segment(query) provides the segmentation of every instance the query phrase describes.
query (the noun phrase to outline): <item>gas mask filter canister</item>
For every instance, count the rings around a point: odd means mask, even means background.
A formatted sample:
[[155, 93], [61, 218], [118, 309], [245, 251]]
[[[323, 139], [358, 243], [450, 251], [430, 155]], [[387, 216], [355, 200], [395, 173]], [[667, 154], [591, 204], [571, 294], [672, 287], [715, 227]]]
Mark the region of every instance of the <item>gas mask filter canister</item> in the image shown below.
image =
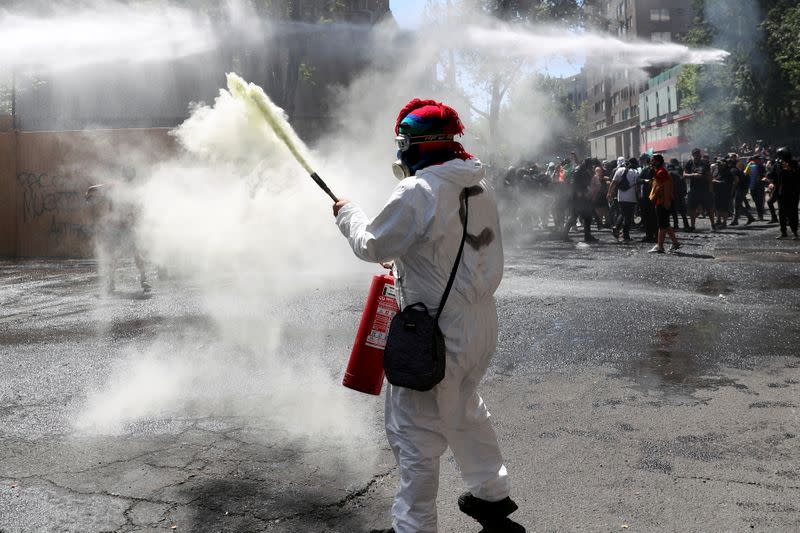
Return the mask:
[[407, 164], [400, 158], [401, 154], [399, 151], [398, 154], [399, 158], [392, 164], [392, 170], [394, 175], [397, 180], [402, 180], [411, 176], [411, 171]]
[[411, 176], [411, 171], [408, 165], [403, 160], [403, 153], [409, 149], [411, 144], [410, 137], [403, 135], [399, 135], [395, 137], [395, 142], [397, 146], [397, 160], [392, 165], [392, 170], [394, 175], [399, 181]]

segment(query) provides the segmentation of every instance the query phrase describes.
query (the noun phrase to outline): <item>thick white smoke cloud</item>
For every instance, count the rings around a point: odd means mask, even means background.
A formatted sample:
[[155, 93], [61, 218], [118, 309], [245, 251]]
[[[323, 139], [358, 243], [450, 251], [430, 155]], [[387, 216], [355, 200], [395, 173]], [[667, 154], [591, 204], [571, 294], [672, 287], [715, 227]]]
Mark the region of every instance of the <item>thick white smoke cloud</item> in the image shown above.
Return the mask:
[[[199, 337], [162, 335], [145, 353], [133, 353], [115, 369], [107, 386], [92, 394], [77, 426], [83, 430], [116, 432], [139, 420], [197, 414], [204, 416], [242, 416], [267, 420], [293, 436], [314, 436], [320, 439], [356, 439], [364, 437], [372, 426], [372, 404], [364, 396], [358, 401], [340, 385], [346, 353], [335, 354], [323, 351], [326, 324], [313, 325], [290, 317], [292, 300], [314, 289], [335, 283], [341, 272], [364, 271], [364, 286], [377, 267], [356, 262], [334, 224], [327, 199], [251, 107], [224, 90], [212, 105], [197, 107], [190, 118], [174, 132], [184, 149], [181, 156], [155, 166], [137, 192], [141, 213], [139, 230], [142, 247], [154, 263], [164, 265], [198, 297], [202, 313], [210, 318], [214, 332]], [[287, 328], [298, 328], [318, 353], [292, 353], [284, 344], [295, 334]]]

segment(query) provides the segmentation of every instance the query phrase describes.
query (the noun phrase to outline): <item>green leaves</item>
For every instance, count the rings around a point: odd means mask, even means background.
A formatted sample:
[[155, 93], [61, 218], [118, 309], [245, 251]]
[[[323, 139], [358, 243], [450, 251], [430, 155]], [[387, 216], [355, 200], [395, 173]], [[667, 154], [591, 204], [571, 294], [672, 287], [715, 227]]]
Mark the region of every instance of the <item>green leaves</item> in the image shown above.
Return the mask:
[[686, 38], [686, 43], [692, 46], [714, 46], [728, 50], [732, 54], [723, 65], [687, 66], [679, 75], [678, 88], [684, 106], [702, 113], [702, 117], [692, 122], [690, 136], [713, 149], [760, 137], [778, 142], [784, 137], [792, 135], [791, 126], [800, 116], [800, 41], [797, 37], [800, 32], [800, 8], [795, 0], [758, 0], [744, 5], [737, 0], [695, 0], [695, 21]]

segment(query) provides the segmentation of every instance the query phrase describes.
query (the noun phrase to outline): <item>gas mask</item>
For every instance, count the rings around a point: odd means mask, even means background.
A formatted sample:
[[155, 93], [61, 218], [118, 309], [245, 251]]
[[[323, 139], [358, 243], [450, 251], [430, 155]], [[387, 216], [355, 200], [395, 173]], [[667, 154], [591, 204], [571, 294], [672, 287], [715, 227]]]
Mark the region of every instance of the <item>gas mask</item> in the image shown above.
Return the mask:
[[416, 145], [433, 142], [449, 141], [453, 141], [454, 136], [446, 134], [438, 134], [412, 137], [405, 134], [401, 134], [395, 137], [395, 142], [397, 146], [397, 159], [392, 165], [393, 174], [399, 180], [401, 180], [414, 175], [417, 170], [425, 166], [424, 159], [421, 157], [419, 149], [414, 149]]
[[412, 175], [412, 170], [404, 159], [405, 154], [411, 146], [411, 138], [406, 135], [399, 135], [395, 137], [395, 142], [398, 148], [397, 153], [397, 160], [392, 165], [392, 170], [394, 175], [398, 180], [402, 180]]

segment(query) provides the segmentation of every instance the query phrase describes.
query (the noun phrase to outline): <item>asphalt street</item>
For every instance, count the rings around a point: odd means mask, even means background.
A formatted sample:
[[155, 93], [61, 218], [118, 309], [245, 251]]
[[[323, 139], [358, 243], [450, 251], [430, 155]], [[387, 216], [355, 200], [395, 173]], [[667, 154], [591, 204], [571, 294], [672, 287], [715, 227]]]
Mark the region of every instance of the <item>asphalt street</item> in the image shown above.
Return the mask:
[[[800, 242], [774, 240], [777, 228], [761, 223], [711, 233], [702, 219], [697, 234], [678, 233], [685, 245], [678, 254], [648, 255], [649, 243], [617, 244], [604, 229], [597, 244], [565, 243], [535, 230], [506, 245], [506, 274], [497, 296], [501, 326], [498, 350], [481, 390], [494, 419], [520, 509], [512, 516], [531, 531], [799, 531], [800, 522]], [[352, 439], [292, 430], [295, 420], [266, 415], [267, 411], [296, 412], [315, 403], [313, 389], [294, 395], [263, 391], [205, 377], [197, 391], [169, 409], [135, 411], [137, 405], [152, 405], [171, 382], [128, 383], [118, 367], [168, 340], [204, 350], [228, 333], [206, 313], [203, 288], [181, 279], [155, 280], [152, 294], [140, 293], [132, 264], [123, 267], [114, 294], [104, 296], [92, 261], [0, 261], [0, 531], [186, 531], [355, 532], [386, 526], [398, 472], [381, 431], [382, 399], [334, 387], [333, 393], [370, 414], [368, 427]], [[344, 369], [369, 280], [362, 275], [324, 284], [280, 307], [285, 329], [274, 350], [314, 356], [334, 385]], [[463, 491], [453, 459], [444, 456], [438, 507], [441, 532], [478, 532], [480, 527], [458, 511], [455, 498]], [[127, 402], [114, 411], [115, 395], [101, 396], [95, 412], [123, 413], [126, 421], [109, 431], [88, 430], [80, 423], [98, 390], [127, 391]], [[246, 362], [240, 376], [259, 373], [258, 365]]]

